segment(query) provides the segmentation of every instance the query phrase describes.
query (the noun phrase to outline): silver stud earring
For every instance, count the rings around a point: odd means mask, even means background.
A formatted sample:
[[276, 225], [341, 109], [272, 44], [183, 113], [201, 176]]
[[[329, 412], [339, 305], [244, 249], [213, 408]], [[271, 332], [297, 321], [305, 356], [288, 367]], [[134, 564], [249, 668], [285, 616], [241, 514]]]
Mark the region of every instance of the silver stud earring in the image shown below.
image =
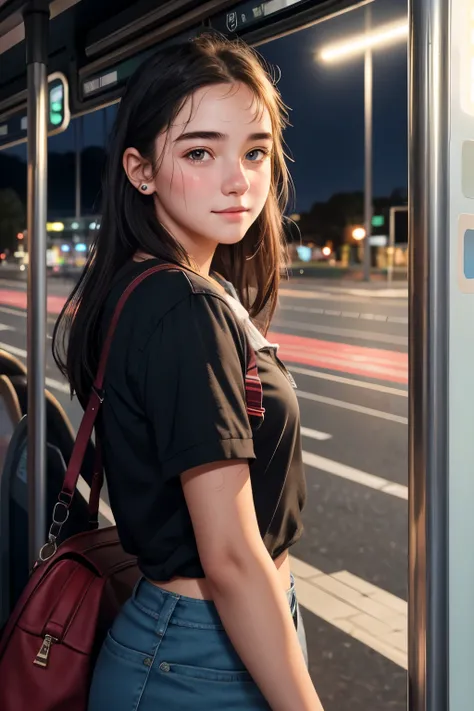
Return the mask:
[[148, 185], [144, 184], [141, 185], [141, 190], [145, 192], [148, 190]]

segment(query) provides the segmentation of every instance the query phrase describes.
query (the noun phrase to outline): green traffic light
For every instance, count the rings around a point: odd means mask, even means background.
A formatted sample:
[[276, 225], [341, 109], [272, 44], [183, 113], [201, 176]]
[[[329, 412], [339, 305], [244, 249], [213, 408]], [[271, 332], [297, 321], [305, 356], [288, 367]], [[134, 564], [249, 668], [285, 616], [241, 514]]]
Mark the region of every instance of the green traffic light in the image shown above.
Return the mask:
[[61, 126], [64, 120], [65, 107], [64, 100], [64, 89], [62, 84], [50, 87], [49, 96], [49, 125], [55, 127]]
[[59, 125], [63, 122], [63, 117], [61, 113], [53, 112], [55, 111], [50, 111], [50, 123], [55, 126]]
[[375, 227], [380, 227], [384, 226], [385, 220], [385, 219], [383, 215], [374, 215], [372, 218], [372, 226]]

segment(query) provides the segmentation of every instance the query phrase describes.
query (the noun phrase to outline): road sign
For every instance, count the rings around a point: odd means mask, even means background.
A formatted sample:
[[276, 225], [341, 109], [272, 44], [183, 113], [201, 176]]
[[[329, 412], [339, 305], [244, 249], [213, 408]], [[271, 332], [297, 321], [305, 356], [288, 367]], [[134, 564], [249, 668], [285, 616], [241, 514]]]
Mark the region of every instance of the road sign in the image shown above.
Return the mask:
[[[64, 74], [56, 72], [48, 76], [48, 135], [51, 136], [65, 131], [69, 125], [70, 120], [69, 101], [69, 91], [68, 82]], [[0, 151], [27, 141], [27, 110], [26, 103], [22, 102], [19, 106], [14, 107], [0, 117]]]

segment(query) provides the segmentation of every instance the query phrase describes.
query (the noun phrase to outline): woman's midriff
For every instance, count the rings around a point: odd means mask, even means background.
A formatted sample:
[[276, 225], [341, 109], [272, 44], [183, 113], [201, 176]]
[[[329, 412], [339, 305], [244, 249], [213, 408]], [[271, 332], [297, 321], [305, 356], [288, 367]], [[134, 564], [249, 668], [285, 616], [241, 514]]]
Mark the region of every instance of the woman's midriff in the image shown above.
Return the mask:
[[[212, 596], [205, 578], [174, 578], [170, 581], [162, 582], [150, 580], [150, 582], [158, 587], [170, 592], [187, 597], [205, 600], [212, 600]], [[291, 585], [291, 578], [289, 556], [288, 551], [284, 551], [274, 562], [278, 572], [283, 587], [285, 591], [289, 589]]]

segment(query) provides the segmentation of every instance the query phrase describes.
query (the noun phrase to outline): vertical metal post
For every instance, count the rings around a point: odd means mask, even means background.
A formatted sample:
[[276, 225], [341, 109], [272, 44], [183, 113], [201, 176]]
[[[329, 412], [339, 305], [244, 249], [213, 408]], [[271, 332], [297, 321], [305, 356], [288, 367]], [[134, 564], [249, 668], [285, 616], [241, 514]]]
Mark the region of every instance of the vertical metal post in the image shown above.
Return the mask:
[[409, 361], [409, 588], [408, 629], [409, 711], [446, 711], [448, 707], [448, 615], [447, 611], [448, 569], [448, 381], [449, 217], [448, 193], [449, 169], [448, 155], [449, 87], [449, 0], [410, 0], [409, 79]]
[[75, 216], [78, 220], [81, 216], [82, 192], [81, 163], [81, 156], [83, 144], [83, 117], [81, 116], [75, 120]]
[[27, 221], [29, 262], [28, 266], [27, 309], [28, 431], [27, 454], [29, 537], [29, 555], [30, 563], [34, 562], [44, 541], [46, 526], [46, 405], [44, 397], [46, 365], [46, 233], [47, 207], [47, 102], [48, 92], [47, 69], [47, 45], [49, 17], [48, 3], [33, 1], [26, 6], [24, 13], [27, 70], [28, 156], [27, 187]]
[[[373, 199], [372, 194], [372, 171], [373, 113], [373, 73], [372, 50], [368, 48], [365, 52], [364, 67], [364, 161], [365, 168], [364, 185], [364, 220], [365, 236], [363, 262], [364, 262], [364, 281], [369, 281], [371, 272], [371, 247], [370, 243], [372, 224], [372, 213], [373, 209], [372, 204]], [[366, 27], [368, 33], [371, 27], [371, 23], [370, 8], [366, 8], [367, 18]]]

